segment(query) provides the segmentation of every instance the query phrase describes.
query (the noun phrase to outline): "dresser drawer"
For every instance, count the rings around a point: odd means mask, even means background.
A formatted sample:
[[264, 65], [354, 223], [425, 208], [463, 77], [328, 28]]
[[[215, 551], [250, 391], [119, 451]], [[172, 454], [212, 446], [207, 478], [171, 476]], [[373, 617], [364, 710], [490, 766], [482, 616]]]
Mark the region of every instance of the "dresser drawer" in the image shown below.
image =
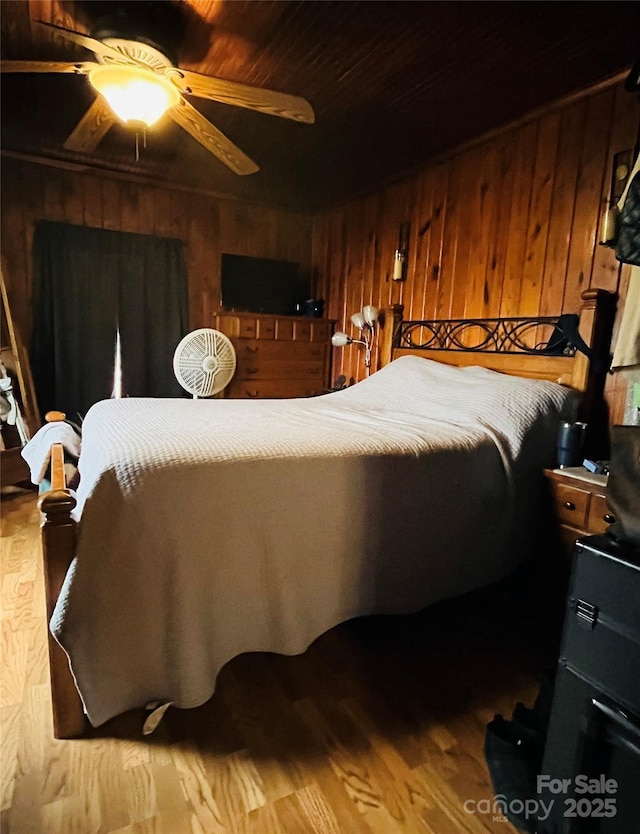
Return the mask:
[[239, 337], [255, 339], [257, 335], [258, 325], [255, 317], [230, 313], [226, 313], [217, 315], [215, 323], [216, 328], [232, 339]]
[[323, 393], [324, 389], [323, 379], [311, 380], [276, 379], [266, 380], [238, 380], [234, 378], [224, 395], [234, 398], [258, 399], [265, 398], [290, 398], [307, 397]]
[[311, 335], [311, 329], [312, 325], [310, 320], [306, 319], [296, 319], [293, 323], [293, 336], [294, 340], [299, 341], [306, 342], [310, 341]]
[[[285, 362], [290, 360], [301, 361], [315, 361], [324, 363], [326, 358], [328, 349], [327, 345], [308, 342], [300, 343], [280, 340], [232, 339], [236, 352], [238, 364], [248, 359]], [[287, 374], [280, 374], [281, 377]]]
[[290, 318], [278, 318], [276, 321], [276, 338], [279, 340], [293, 340], [294, 328], [294, 321]]
[[615, 519], [607, 505], [605, 495], [593, 494], [590, 501], [587, 522], [587, 529], [589, 533], [596, 534], [606, 533], [610, 525]]
[[275, 338], [276, 330], [276, 320], [268, 318], [261, 318], [257, 320], [256, 335], [258, 339], [265, 340], [270, 340]]
[[298, 380], [303, 379], [317, 379], [322, 381], [324, 377], [324, 363], [322, 359], [318, 360], [276, 359], [266, 359], [261, 356], [246, 356], [237, 356], [237, 364], [235, 378], [240, 379], [259, 379], [263, 380], [284, 379]]
[[589, 503], [590, 493], [569, 485], [558, 483], [553, 483], [554, 501], [557, 515], [560, 521], [571, 526], [579, 528], [585, 528]]

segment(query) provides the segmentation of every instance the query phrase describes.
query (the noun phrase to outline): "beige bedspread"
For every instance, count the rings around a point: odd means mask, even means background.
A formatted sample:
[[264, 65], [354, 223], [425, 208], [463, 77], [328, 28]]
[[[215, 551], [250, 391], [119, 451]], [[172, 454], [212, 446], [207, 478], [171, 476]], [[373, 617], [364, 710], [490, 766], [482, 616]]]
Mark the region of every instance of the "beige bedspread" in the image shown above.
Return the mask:
[[81, 517], [78, 549], [50, 624], [53, 633], [67, 652], [91, 724], [154, 700], [170, 700], [185, 708], [201, 704], [213, 694], [217, 673], [233, 657], [248, 650], [298, 654], [327, 629], [354, 616], [413, 612], [433, 602], [487, 584], [503, 576], [527, 555], [543, 466], [553, 464], [557, 423], [573, 409], [573, 397], [558, 385], [509, 377], [477, 368], [454, 369], [417, 357], [403, 357], [354, 387], [313, 399], [252, 401], [127, 399], [98, 402], [84, 421], [78, 500]]

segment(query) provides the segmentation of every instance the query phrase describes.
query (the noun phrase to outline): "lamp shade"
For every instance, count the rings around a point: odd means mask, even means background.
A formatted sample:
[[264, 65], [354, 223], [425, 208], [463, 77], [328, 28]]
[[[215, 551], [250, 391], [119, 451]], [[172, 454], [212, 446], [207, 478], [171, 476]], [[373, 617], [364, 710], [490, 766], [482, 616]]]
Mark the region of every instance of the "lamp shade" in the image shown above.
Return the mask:
[[379, 313], [378, 308], [371, 305], [366, 305], [362, 310], [362, 315], [366, 324], [372, 326], [377, 322]]
[[362, 312], [358, 312], [351, 316], [351, 321], [357, 329], [362, 330], [365, 326], [365, 320]]
[[346, 333], [338, 331], [332, 335], [331, 341], [333, 346], [338, 347], [343, 347], [350, 343], [351, 343], [352, 339]]
[[118, 118], [123, 122], [136, 121], [151, 126], [171, 107], [176, 105], [180, 99], [180, 94], [171, 82], [149, 70], [127, 65], [105, 65], [96, 66], [89, 74], [89, 80], [92, 85], [105, 99]]

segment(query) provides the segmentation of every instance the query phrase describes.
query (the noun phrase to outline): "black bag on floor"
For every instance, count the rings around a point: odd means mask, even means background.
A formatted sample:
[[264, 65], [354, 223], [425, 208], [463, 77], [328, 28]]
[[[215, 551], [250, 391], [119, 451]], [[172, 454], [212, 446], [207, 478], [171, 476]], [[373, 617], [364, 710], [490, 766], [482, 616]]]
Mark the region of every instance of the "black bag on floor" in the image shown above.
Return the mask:
[[552, 701], [553, 687], [550, 675], [542, 678], [540, 691], [533, 708], [529, 709], [521, 703], [517, 703], [510, 722], [498, 714], [487, 726], [485, 737], [484, 753], [496, 797], [502, 797], [505, 809], [505, 815], [519, 830], [532, 834], [536, 832], [538, 823], [536, 818], [528, 815], [524, 807], [518, 812], [526, 800], [537, 800], [537, 779], [542, 763]]

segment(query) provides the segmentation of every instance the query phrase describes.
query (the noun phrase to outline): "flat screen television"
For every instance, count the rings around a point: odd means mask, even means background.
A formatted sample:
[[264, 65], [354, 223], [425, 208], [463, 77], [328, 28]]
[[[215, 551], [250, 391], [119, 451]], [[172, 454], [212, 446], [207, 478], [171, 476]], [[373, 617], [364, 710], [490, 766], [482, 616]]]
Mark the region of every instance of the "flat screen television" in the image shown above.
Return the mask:
[[223, 309], [228, 310], [268, 313], [280, 315], [296, 315], [297, 307], [310, 296], [310, 283], [307, 277], [300, 274], [299, 265], [291, 262], [231, 254], [221, 254], [221, 297]]

